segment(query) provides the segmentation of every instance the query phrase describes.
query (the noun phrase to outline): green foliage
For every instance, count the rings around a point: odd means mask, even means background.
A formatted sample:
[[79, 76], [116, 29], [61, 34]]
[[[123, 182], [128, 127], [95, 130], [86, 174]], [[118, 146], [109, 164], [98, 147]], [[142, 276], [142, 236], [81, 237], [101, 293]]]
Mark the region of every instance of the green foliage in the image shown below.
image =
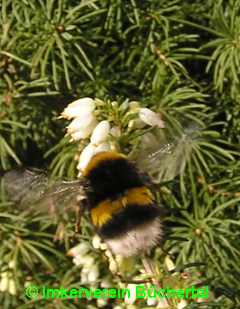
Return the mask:
[[212, 21], [213, 26], [218, 36], [218, 38], [204, 45], [202, 48], [214, 48], [214, 51], [206, 69], [208, 71], [213, 67], [214, 72], [213, 79], [214, 86], [218, 89], [220, 93], [229, 89], [229, 93], [231, 97], [239, 102], [239, 67], [240, 47], [239, 43], [240, 27], [240, 22], [239, 15], [240, 5], [238, 1], [230, 1], [229, 5], [224, 8], [220, 3], [216, 4]]
[[[137, 101], [141, 107], [148, 107], [160, 114], [167, 126], [160, 137], [173, 144], [172, 155], [162, 155], [157, 165], [149, 166], [149, 171], [154, 177], [159, 202], [170, 212], [164, 220], [166, 228], [166, 240], [163, 246], [175, 262], [177, 269], [185, 269], [186, 264], [206, 262], [204, 270], [199, 266], [194, 266], [201, 274], [189, 273], [190, 283], [206, 279], [212, 292], [209, 302], [200, 306], [204, 308], [237, 308], [240, 303], [239, 293], [240, 211], [239, 189], [240, 93], [240, 0], [214, 1], [150, 0], [146, 1], [106, 0], [23, 0], [1, 0], [0, 8], [0, 172], [22, 165], [36, 165], [50, 169], [52, 177], [77, 178], [77, 158], [90, 139], [70, 143], [66, 131], [67, 122], [58, 118], [64, 107], [75, 99], [85, 96], [99, 98], [96, 113], [98, 121], [107, 119], [112, 126], [121, 127], [121, 137], [111, 136], [111, 143], [124, 153], [133, 155], [139, 152], [142, 137], [156, 133], [151, 129], [133, 127], [138, 113], [131, 111], [130, 102]], [[109, 270], [108, 260], [101, 249], [93, 248], [90, 243], [94, 233], [87, 217], [82, 217], [81, 234], [75, 232], [75, 215], [64, 212], [59, 215], [41, 214], [32, 207], [22, 209], [19, 205], [10, 203], [1, 182], [0, 201], [0, 238], [2, 242], [0, 250], [0, 283], [5, 272], [9, 273], [9, 280], [14, 278], [16, 293], [0, 292], [0, 303], [6, 308], [80, 308], [79, 303], [64, 301], [46, 303], [42, 299], [34, 301], [24, 298], [22, 289], [28, 284], [49, 285], [82, 286], [84, 268], [73, 264], [66, 252], [80, 241], [89, 244], [89, 256], [95, 260], [99, 271], [97, 286], [106, 279], [114, 286], [120, 285], [120, 279]], [[158, 247], [152, 258], [161, 272], [161, 279], [169, 278], [173, 281], [177, 278], [163, 267], [165, 254]], [[138, 260], [125, 275], [134, 279], [138, 278], [141, 265]], [[84, 308], [97, 308], [100, 304], [83, 303]], [[191, 303], [188, 308], [197, 308], [198, 303]], [[147, 307], [143, 301], [138, 308]], [[181, 276], [176, 281], [181, 286]], [[86, 286], [95, 286], [87, 281]], [[140, 158], [144, 164], [144, 155]]]

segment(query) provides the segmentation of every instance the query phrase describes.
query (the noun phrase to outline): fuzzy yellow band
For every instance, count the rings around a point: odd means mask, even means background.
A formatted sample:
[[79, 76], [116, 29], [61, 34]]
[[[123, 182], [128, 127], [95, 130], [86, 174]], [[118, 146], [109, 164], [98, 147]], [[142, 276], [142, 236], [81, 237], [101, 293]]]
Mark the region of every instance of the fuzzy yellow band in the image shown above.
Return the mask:
[[94, 226], [100, 227], [104, 224], [108, 222], [112, 217], [122, 209], [129, 206], [134, 205], [143, 206], [152, 205], [154, 198], [151, 192], [147, 187], [143, 186], [144, 187], [138, 187], [127, 190], [123, 196], [118, 199], [114, 200], [107, 199], [100, 203], [94, 208], [91, 211], [91, 215]]

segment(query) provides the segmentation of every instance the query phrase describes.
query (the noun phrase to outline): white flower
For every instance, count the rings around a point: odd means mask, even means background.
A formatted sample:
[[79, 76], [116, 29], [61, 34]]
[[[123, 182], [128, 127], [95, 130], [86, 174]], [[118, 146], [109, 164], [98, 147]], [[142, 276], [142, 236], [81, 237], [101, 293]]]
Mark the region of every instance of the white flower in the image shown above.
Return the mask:
[[85, 97], [87, 98], [82, 98], [75, 101], [68, 105], [64, 110], [61, 115], [62, 119], [63, 118], [69, 119], [78, 117], [82, 115], [88, 114], [93, 112], [95, 108], [95, 103], [93, 99], [91, 98], [89, 98]]
[[140, 106], [138, 101], [131, 101], [130, 103], [129, 101], [129, 105], [130, 111], [131, 113], [135, 113], [139, 112]]
[[104, 243], [103, 242], [100, 246], [100, 249], [104, 251], [105, 250], [107, 250], [108, 246]]
[[87, 273], [81, 272], [81, 284], [87, 284], [88, 282], [88, 274]]
[[101, 238], [97, 235], [95, 235], [92, 240], [92, 244], [95, 249], [99, 249], [101, 244]]
[[79, 117], [74, 119], [67, 128], [67, 134], [71, 135], [73, 141], [74, 140], [75, 141], [89, 137], [92, 132], [96, 126], [97, 125], [97, 121], [94, 115], [92, 114], [87, 114], [83, 116], [81, 116]]
[[112, 136], [117, 137], [117, 138], [121, 136], [121, 131], [119, 127], [117, 126], [115, 126], [111, 128], [110, 133]]
[[97, 278], [98, 280], [99, 274], [99, 270], [97, 266], [98, 265], [93, 265], [88, 274], [88, 281], [90, 282], [94, 282], [92, 283], [96, 282]]
[[91, 138], [90, 140], [92, 144], [98, 145], [106, 141], [110, 131], [110, 125], [108, 121], [107, 120], [103, 120], [96, 126], [91, 136]]
[[83, 265], [84, 265], [84, 269], [88, 271], [94, 263], [94, 258], [88, 255], [82, 256], [83, 255], [78, 255], [73, 258], [73, 263], [78, 266]]
[[90, 144], [88, 144], [82, 151], [79, 160], [79, 164], [78, 162], [77, 168], [78, 170], [83, 171], [87, 166], [91, 159], [95, 154], [96, 150], [96, 147], [94, 145]]
[[[108, 249], [107, 251], [104, 247], [102, 250], [106, 250], [105, 253], [105, 255], [110, 259], [108, 260], [113, 260], [113, 258], [112, 254]], [[100, 246], [100, 248], [101, 248], [101, 247]]]
[[147, 108], [141, 108], [139, 112], [139, 116], [142, 121], [151, 126], [156, 126], [160, 128], [164, 128], [165, 126], [165, 125], [160, 115], [154, 112]]
[[76, 118], [67, 126], [67, 130], [68, 134], [69, 134], [82, 130], [88, 126], [92, 121], [94, 117], [90, 112], [89, 114], [83, 115], [85, 116], [80, 116]]
[[1, 274], [0, 287], [0, 291], [3, 292], [8, 290], [9, 280], [9, 272], [4, 272]]
[[76, 256], [73, 258], [73, 262], [76, 266], [80, 266], [82, 263], [81, 259], [82, 261], [81, 256]]
[[15, 260], [11, 260], [8, 264], [10, 269], [13, 269], [15, 266], [16, 265]]
[[175, 269], [175, 266], [173, 262], [169, 256], [168, 255], [165, 257], [164, 264], [165, 264], [168, 271], [171, 271]]
[[12, 279], [10, 279], [8, 285], [8, 290], [9, 294], [14, 295], [16, 295], [16, 285], [14, 280]]
[[105, 299], [99, 298], [98, 300], [97, 298], [97, 302], [98, 308], [106, 307], [105, 306], [107, 305], [107, 300]]
[[117, 273], [118, 269], [117, 263], [113, 260], [111, 260], [109, 264], [109, 269], [113, 274], [116, 273]]
[[75, 256], [81, 255], [85, 255], [90, 249], [90, 247], [88, 243], [84, 242], [70, 249], [67, 253], [68, 256], [77, 257]]
[[127, 289], [129, 289], [130, 293], [130, 297], [128, 298], [127, 292], [125, 295], [124, 302], [127, 304], [133, 304], [135, 302], [136, 298], [136, 284], [129, 284], [127, 285]]
[[188, 304], [185, 300], [181, 300], [177, 305], [177, 309], [181, 309], [185, 308]]

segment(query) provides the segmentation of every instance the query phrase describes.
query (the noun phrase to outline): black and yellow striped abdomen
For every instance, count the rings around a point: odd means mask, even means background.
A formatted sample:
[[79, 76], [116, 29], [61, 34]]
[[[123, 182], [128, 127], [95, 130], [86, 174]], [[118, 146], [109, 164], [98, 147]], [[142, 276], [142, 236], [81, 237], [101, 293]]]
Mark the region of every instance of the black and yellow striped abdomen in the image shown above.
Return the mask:
[[121, 154], [114, 152], [104, 152], [98, 154], [92, 158], [84, 173], [90, 187], [87, 191], [87, 195], [89, 202], [92, 221], [99, 234], [106, 238], [114, 238], [129, 231], [142, 224], [147, 223], [155, 218], [159, 215], [159, 211], [155, 204], [153, 195], [144, 183], [134, 165], [130, 162]]

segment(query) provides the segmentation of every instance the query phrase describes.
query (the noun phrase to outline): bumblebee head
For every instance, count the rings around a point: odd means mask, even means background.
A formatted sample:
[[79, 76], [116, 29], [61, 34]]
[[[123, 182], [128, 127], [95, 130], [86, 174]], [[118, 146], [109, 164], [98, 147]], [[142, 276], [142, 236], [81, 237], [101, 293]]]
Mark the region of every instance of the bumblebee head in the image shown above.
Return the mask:
[[126, 159], [126, 156], [123, 154], [117, 152], [111, 151], [105, 151], [103, 152], [98, 153], [92, 157], [90, 161], [86, 167], [83, 172], [83, 176], [87, 178], [89, 177], [92, 172], [93, 171], [103, 164], [106, 164], [106, 162], [122, 160], [120, 159]]
[[83, 175], [87, 180], [91, 189], [92, 194], [90, 193], [88, 194], [92, 195], [94, 203], [98, 202], [102, 200], [106, 197], [110, 198], [114, 198], [119, 195], [123, 193], [127, 189], [143, 185], [143, 181], [142, 181], [136, 168], [133, 163], [128, 160], [125, 155], [117, 152], [110, 151], [108, 152], [102, 152], [94, 155], [85, 169]]

